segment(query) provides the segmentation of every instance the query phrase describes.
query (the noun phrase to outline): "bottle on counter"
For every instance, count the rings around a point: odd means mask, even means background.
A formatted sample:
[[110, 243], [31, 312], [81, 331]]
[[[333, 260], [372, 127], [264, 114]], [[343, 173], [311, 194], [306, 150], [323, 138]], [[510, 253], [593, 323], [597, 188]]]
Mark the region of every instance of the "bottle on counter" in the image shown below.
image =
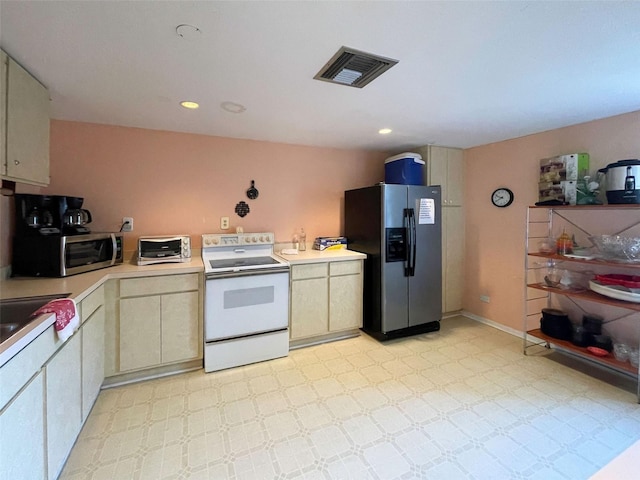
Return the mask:
[[301, 251], [305, 251], [306, 249], [306, 234], [303, 228], [301, 228], [298, 236], [299, 240], [299, 250]]
[[298, 234], [294, 234], [292, 238], [292, 248], [296, 250], [299, 250], [299, 246], [300, 242]]

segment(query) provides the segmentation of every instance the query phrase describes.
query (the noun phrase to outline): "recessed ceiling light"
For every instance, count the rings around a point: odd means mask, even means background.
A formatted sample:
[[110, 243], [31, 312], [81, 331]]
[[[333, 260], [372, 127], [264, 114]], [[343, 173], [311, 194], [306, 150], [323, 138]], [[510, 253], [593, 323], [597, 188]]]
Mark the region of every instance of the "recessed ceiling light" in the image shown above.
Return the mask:
[[246, 107], [240, 104], [228, 101], [225, 101], [220, 104], [221, 108], [228, 112], [233, 113], [242, 113], [246, 111]]
[[179, 104], [183, 107], [189, 109], [195, 109], [199, 108], [199, 104], [197, 102], [189, 101], [183, 101]]
[[388, 134], [392, 132], [392, 129], [388, 128], [381, 128], [378, 133], [383, 135]]

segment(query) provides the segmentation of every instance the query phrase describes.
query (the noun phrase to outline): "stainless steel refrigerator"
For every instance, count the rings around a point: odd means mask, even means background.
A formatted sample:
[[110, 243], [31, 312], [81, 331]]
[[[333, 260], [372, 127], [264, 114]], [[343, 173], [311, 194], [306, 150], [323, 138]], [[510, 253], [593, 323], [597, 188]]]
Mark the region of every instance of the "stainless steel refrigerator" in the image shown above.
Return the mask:
[[366, 254], [364, 273], [364, 309], [363, 330], [380, 340], [426, 332], [439, 330], [442, 308], [442, 282], [441, 191], [440, 186], [428, 186], [385, 184], [345, 191], [345, 233], [348, 243], [348, 248]]

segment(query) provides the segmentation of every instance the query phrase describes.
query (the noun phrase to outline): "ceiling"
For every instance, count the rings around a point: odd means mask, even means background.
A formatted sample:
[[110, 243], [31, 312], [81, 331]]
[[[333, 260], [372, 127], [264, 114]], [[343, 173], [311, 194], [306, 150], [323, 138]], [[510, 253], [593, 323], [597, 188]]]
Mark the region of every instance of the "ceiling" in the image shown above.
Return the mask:
[[[0, 1], [0, 46], [50, 88], [53, 118], [305, 145], [381, 150], [395, 153], [430, 143], [467, 148], [628, 112], [640, 110], [640, 2], [590, 1], [549, 2], [533, 1], [466, 2], [370, 1], [228, 1]], [[312, 79], [342, 45], [400, 61], [396, 65], [362, 89]], [[175, 31], [183, 23], [200, 28], [198, 38], [181, 38]], [[245, 106], [243, 113], [233, 113], [220, 108], [224, 101]], [[201, 107], [191, 112], [179, 106], [181, 100], [196, 100]], [[388, 135], [377, 134], [383, 126], [394, 130]]]

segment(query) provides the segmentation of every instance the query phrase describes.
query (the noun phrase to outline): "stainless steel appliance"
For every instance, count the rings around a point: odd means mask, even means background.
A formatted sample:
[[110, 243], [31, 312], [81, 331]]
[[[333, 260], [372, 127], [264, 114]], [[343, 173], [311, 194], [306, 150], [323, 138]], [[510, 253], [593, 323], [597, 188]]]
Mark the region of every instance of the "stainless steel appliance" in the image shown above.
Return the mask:
[[51, 195], [16, 194], [14, 198], [15, 204], [15, 232], [13, 240], [12, 275], [60, 277], [81, 273], [122, 263], [122, 233], [101, 233], [91, 234], [86, 225], [92, 221], [90, 211], [81, 208], [84, 200], [82, 197]]
[[191, 261], [191, 240], [189, 235], [177, 235], [175, 236], [149, 236], [139, 237], [138, 242], [138, 254], [137, 265], [148, 265], [160, 263], [178, 263]]
[[63, 277], [111, 266], [122, 263], [123, 259], [122, 243], [123, 235], [119, 233], [96, 233], [83, 235], [53, 235], [16, 238], [13, 246], [12, 275], [55, 277]]
[[608, 204], [640, 204], [640, 160], [636, 159], [618, 160], [610, 165], [597, 171], [605, 176], [605, 188]]
[[439, 186], [428, 186], [381, 184], [345, 192], [345, 234], [350, 249], [367, 254], [364, 271], [364, 331], [381, 340], [418, 333], [439, 330], [442, 309], [441, 234], [441, 191]]
[[288, 319], [289, 293], [289, 264], [273, 254], [274, 233], [243, 233], [238, 234], [206, 234], [202, 236], [202, 258], [205, 270], [204, 333], [204, 357], [205, 371], [210, 372], [280, 357], [287, 356], [289, 349]]

